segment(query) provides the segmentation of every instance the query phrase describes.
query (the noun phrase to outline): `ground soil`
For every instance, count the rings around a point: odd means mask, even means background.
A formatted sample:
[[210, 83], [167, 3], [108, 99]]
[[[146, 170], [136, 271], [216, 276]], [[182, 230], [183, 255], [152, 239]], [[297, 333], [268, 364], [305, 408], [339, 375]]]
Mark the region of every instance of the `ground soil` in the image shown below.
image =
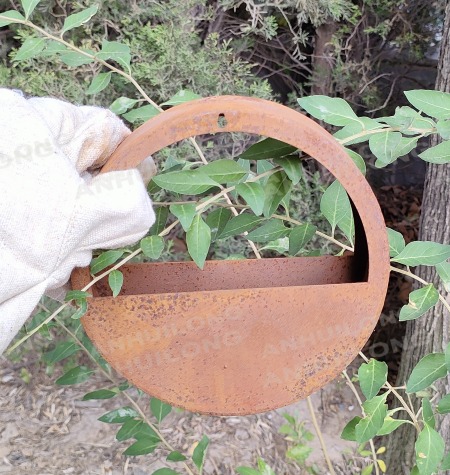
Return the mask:
[[[99, 401], [81, 401], [86, 392], [106, 385], [98, 378], [78, 386], [59, 387], [54, 384], [56, 374], [51, 377], [46, 374], [44, 365], [37, 362], [38, 357], [31, 352], [20, 363], [14, 364], [5, 359], [1, 360], [0, 383], [0, 474], [27, 475], [58, 475], [62, 474], [83, 475], [150, 475], [158, 468], [169, 465], [164, 461], [167, 451], [158, 450], [151, 455], [127, 458], [121, 454], [130, 443], [115, 441], [115, 434], [119, 426], [102, 423], [97, 420], [104, 413], [127, 403], [118, 399]], [[281, 414], [286, 411], [305, 423], [305, 427], [314, 433], [310, 415], [305, 400], [284, 409], [254, 416], [242, 417], [213, 417], [197, 415], [183, 411], [174, 411], [163, 421], [162, 432], [176, 449], [188, 453], [203, 434], [207, 434], [211, 440], [204, 474], [233, 474], [239, 465], [254, 466], [258, 457], [265, 459], [278, 475], [309, 473], [304, 469], [286, 459], [285, 454], [288, 444], [277, 430], [285, 422]], [[348, 471], [344, 457], [360, 464], [354, 456], [356, 444], [340, 440], [340, 434], [345, 424], [360, 411], [353, 395], [343, 380], [339, 379], [313, 395], [313, 400], [319, 423], [333, 463], [342, 466], [338, 473], [358, 473]], [[317, 464], [320, 474], [328, 474], [316, 435], [308, 445], [314, 450], [308, 460], [309, 465]], [[27, 384], [20, 375], [23, 367], [31, 377]], [[142, 407], [147, 407], [147, 401], [142, 399]]]

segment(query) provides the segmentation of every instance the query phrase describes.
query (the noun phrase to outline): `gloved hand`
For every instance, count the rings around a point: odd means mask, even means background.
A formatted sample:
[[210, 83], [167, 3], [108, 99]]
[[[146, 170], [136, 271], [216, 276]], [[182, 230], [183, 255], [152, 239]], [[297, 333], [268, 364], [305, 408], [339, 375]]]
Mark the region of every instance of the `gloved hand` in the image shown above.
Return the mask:
[[61, 101], [45, 98], [25, 99], [20, 93], [0, 88], [0, 354], [5, 350], [45, 292], [58, 288], [67, 282], [74, 267], [89, 266], [93, 249], [116, 248], [132, 244], [144, 236], [155, 219], [151, 203], [141, 176], [138, 170], [112, 172], [95, 176], [88, 173], [86, 169], [102, 166], [121, 141], [130, 133], [121, 120], [108, 110], [89, 106], [78, 107]]

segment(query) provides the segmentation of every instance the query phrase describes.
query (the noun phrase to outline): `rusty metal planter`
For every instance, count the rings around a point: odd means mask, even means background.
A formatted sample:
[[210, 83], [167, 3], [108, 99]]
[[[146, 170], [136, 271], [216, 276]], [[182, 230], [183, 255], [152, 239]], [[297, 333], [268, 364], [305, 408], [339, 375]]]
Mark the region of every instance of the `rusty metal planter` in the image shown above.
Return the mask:
[[[389, 251], [382, 214], [368, 183], [341, 146], [320, 126], [302, 114], [276, 103], [253, 98], [225, 96], [202, 99], [177, 106], [160, 114], [140, 127], [123, 142], [101, 172], [132, 168], [149, 155], [180, 140], [196, 135], [223, 132], [246, 132], [275, 138], [299, 148], [325, 166], [345, 186], [354, 206], [357, 235], [354, 255], [234, 261], [208, 261], [202, 271], [192, 262], [129, 264], [122, 267], [125, 278], [123, 289], [118, 297], [112, 298], [106, 282], [99, 281], [94, 287], [88, 313], [82, 318], [84, 328], [103, 356], [117, 371], [142, 390], [173, 405], [197, 412], [222, 415], [258, 413], [287, 405], [312, 393], [334, 378], [352, 361], [369, 337], [379, 317], [386, 293], [389, 271]], [[90, 282], [89, 269], [76, 269], [71, 277], [74, 288], [80, 289]]]

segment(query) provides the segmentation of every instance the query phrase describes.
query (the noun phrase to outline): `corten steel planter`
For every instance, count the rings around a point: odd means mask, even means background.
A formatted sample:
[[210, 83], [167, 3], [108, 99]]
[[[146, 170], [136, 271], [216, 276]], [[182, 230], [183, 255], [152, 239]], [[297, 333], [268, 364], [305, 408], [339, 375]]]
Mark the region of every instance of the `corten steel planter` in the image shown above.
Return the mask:
[[[146, 157], [178, 141], [196, 135], [223, 132], [243, 132], [272, 137], [297, 147], [324, 165], [345, 187], [353, 203], [357, 235], [354, 255], [233, 261], [208, 261], [202, 271], [192, 262], [144, 263], [124, 265], [121, 269], [125, 278], [121, 294], [113, 299], [106, 283], [101, 281], [93, 287], [88, 312], [82, 319], [84, 328], [103, 356], [117, 371], [142, 390], [173, 405], [197, 412], [221, 415], [241, 415], [261, 412], [287, 405], [312, 393], [333, 379], [353, 360], [369, 337], [379, 317], [386, 293], [389, 271], [389, 250], [383, 217], [371, 188], [345, 151], [328, 132], [304, 115], [277, 103], [253, 98], [225, 96], [202, 99], [177, 106], [156, 116], [140, 127], [123, 142], [101, 172], [133, 168]], [[77, 269], [72, 276], [73, 288], [80, 289], [90, 282], [89, 269]]]

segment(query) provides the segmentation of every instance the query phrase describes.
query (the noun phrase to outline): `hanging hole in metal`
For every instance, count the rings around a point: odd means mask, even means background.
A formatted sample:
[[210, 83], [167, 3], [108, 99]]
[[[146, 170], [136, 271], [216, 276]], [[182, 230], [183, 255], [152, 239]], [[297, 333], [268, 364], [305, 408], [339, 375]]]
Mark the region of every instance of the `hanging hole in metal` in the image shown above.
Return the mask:
[[226, 118], [224, 113], [220, 113], [218, 117], [218, 127], [220, 128], [224, 128], [227, 126], [228, 122]]

